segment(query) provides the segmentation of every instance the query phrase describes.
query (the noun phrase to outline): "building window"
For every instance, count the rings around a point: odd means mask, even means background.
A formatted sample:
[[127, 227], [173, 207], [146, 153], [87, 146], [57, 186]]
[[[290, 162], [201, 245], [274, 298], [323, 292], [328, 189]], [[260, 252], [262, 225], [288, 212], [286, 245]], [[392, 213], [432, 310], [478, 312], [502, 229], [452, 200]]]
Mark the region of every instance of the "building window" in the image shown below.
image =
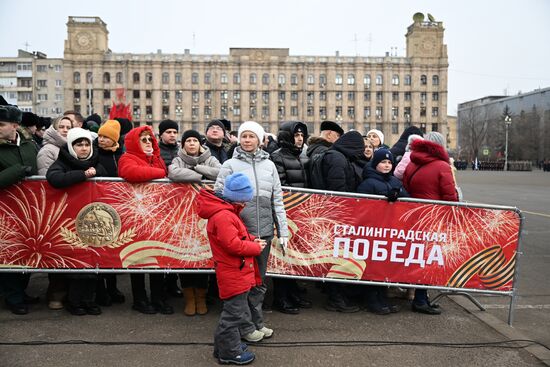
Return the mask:
[[427, 99], [427, 93], [425, 92], [421, 92], [420, 96], [421, 102], [425, 103]]
[[355, 118], [355, 107], [351, 106], [348, 106], [347, 109], [347, 114], [349, 118]]
[[226, 118], [228, 113], [227, 110], [227, 106], [222, 105], [220, 109], [220, 114], [222, 118]]
[[399, 101], [399, 92], [392, 92], [392, 101]]
[[296, 106], [291, 106], [291, 116], [298, 116], [298, 107]]
[[369, 92], [364, 92], [364, 94], [363, 92], [364, 96], [363, 100], [366, 101], [370, 101], [370, 99], [371, 93]]
[[206, 118], [207, 116], [207, 118], [211, 115], [212, 111], [212, 110], [211, 106], [204, 106], [204, 114]]
[[284, 119], [285, 115], [285, 107], [283, 106], [279, 106], [278, 109], [278, 115], [279, 119]]
[[434, 132], [438, 132], [438, 125], [440, 124], [436, 123], [432, 123], [432, 131]]
[[47, 66], [45, 65], [37, 65], [37, 72], [46, 72], [47, 70]]
[[162, 98], [164, 103], [168, 102], [168, 100], [170, 97], [170, 91], [166, 90], [163, 90], [162, 93]]
[[354, 101], [355, 99], [355, 92], [351, 91], [349, 91], [348, 94], [348, 101]]
[[37, 80], [37, 87], [47, 87], [47, 80]]
[[404, 117], [406, 121], [410, 121], [411, 113], [411, 107], [404, 107]]
[[269, 83], [269, 75], [268, 73], [264, 73], [262, 76], [262, 84], [264, 85], [268, 85]]
[[381, 119], [383, 114], [383, 108], [381, 106], [377, 106], [379, 107], [376, 107], [375, 114], [377, 119]]
[[298, 92], [294, 91], [292, 91], [291, 94], [291, 100], [296, 101], [298, 100]]
[[396, 120], [398, 118], [399, 112], [399, 108], [395, 106], [393, 107], [392, 108], [392, 120]]
[[404, 92], [404, 100], [407, 101], [411, 101], [411, 92]]
[[424, 135], [426, 132], [426, 123], [421, 123], [420, 125], [420, 129]]
[[133, 73], [133, 82], [135, 83], [139, 83], [140, 81], [140, 74], [138, 72], [134, 72], [136, 73]]
[[350, 73], [349, 75], [348, 73], [347, 80], [347, 84], [350, 85], [355, 85], [355, 75]]
[[86, 77], [86, 81], [89, 85], [90, 84], [93, 82], [93, 76], [92, 72], [87, 72]]
[[234, 106], [233, 109], [233, 115], [236, 116], [240, 116], [241, 114], [240, 107], [238, 106]]
[[308, 106], [306, 112], [307, 110], [307, 116], [309, 117], [313, 117], [314, 115], [314, 110], [313, 106]]
[[412, 79], [410, 74], [406, 74], [408, 75], [405, 75], [404, 80], [404, 85], [408, 86], [412, 85], [411, 84]]
[[106, 72], [103, 75], [103, 83], [110, 83], [110, 73]]
[[222, 73], [220, 77], [220, 83], [223, 84], [227, 84], [228, 82], [228, 78], [226, 73]]
[[319, 100], [322, 101], [326, 101], [326, 92], [324, 91], [320, 91], [319, 94]]
[[168, 84], [169, 82], [169, 73], [165, 72], [163, 73], [162, 74], [162, 84]]
[[439, 85], [439, 79], [438, 75], [433, 75], [432, 78], [432, 85], [437, 86], [435, 85]]
[[62, 101], [63, 99], [63, 95], [61, 94], [56, 94], [55, 99], [57, 101]]
[[180, 73], [176, 73], [175, 76], [175, 83], [178, 84], [182, 84], [182, 74]]
[[314, 92], [310, 91], [311, 92], [307, 92], [307, 101], [309, 104], [313, 103], [314, 99]]
[[262, 119], [267, 119], [269, 116], [269, 106], [263, 106], [262, 109]]
[[54, 68], [55, 72], [61, 72], [62, 70], [62, 65], [55, 65]]
[[279, 95], [279, 102], [281, 103], [285, 101], [286, 97], [286, 93], [284, 91], [280, 91], [278, 95]]
[[255, 103], [257, 99], [257, 92], [255, 91], [251, 91], [250, 94], [250, 101], [251, 103]]
[[335, 79], [335, 84], [338, 85], [342, 85], [343, 83], [343, 79], [342, 74], [336, 74]]
[[336, 106], [335, 111], [336, 116], [337, 118], [342, 117], [342, 106]]
[[279, 74], [278, 77], [278, 82], [279, 86], [283, 86], [286, 82], [286, 78], [284, 74]]
[[395, 74], [392, 77], [392, 85], [396, 86], [399, 85], [399, 75]]
[[199, 76], [198, 73], [192, 73], [191, 80], [192, 84], [198, 84], [199, 80]]
[[377, 92], [376, 93], [376, 101], [377, 103], [381, 103], [383, 100], [383, 92], [379, 91]]
[[46, 94], [38, 94], [37, 97], [38, 101], [47, 101], [48, 99], [47, 97], [49, 96]]
[[249, 81], [250, 84], [256, 84], [257, 82], [257, 77], [255, 73], [251, 73], [253, 74], [250, 74]]
[[211, 82], [211, 74], [207, 72], [207, 73], [204, 74], [204, 83], [206, 84], [210, 84]]
[[176, 100], [177, 103], [181, 103], [183, 98], [183, 91], [181, 90], [177, 90], [175, 94]]
[[420, 110], [420, 115], [421, 117], [425, 117], [426, 115], [426, 107], [421, 107]]
[[315, 83], [315, 79], [313, 74], [308, 74], [307, 77], [307, 84], [309, 85], [313, 85]]
[[336, 91], [335, 94], [335, 99], [339, 101], [343, 100], [342, 99], [342, 91]]
[[325, 108], [324, 106], [319, 108], [319, 112], [321, 119], [326, 119], [327, 115], [326, 117], [326, 106]]
[[257, 110], [255, 106], [250, 106], [249, 111], [249, 117], [251, 118], [255, 118], [257, 114]]
[[383, 76], [381, 74], [377, 74], [376, 77], [376, 85], [382, 85], [383, 83]]
[[365, 108], [364, 106], [364, 118], [367, 119], [370, 117], [371, 113], [370, 106], [366, 106]]
[[371, 80], [370, 74], [365, 74], [364, 77], [364, 84], [365, 88], [370, 88]]
[[326, 85], [326, 75], [324, 74], [320, 74], [319, 77], [319, 84], [321, 87], [325, 87]]
[[382, 131], [383, 131], [383, 123], [377, 122], [376, 125], [376, 129]]
[[138, 90], [133, 90], [133, 98], [135, 99], [139, 99], [140, 97], [140, 91]]
[[439, 115], [439, 111], [438, 107], [432, 107], [432, 117], [438, 117]]
[[239, 73], [234, 73], [233, 76], [233, 83], [236, 84], [240, 84], [241, 82], [241, 78]]
[[195, 106], [193, 106], [191, 110], [192, 113], [192, 117], [197, 118], [199, 114], [199, 107]]
[[153, 81], [153, 77], [152, 73], [148, 72], [150, 73], [146, 73], [145, 77], [145, 81], [147, 84], [151, 84]]
[[103, 93], [103, 98], [106, 99], [110, 99], [111, 97], [110, 90], [104, 90]]
[[433, 92], [432, 95], [432, 101], [438, 101], [439, 99], [439, 93], [437, 92]]
[[392, 130], [392, 134], [398, 134], [398, 132], [399, 134], [398, 123], [392, 123], [391, 126]]
[[426, 75], [421, 75], [420, 80], [421, 85], [426, 85], [427, 83], [427, 79]]
[[123, 76], [122, 72], [117, 72], [115, 77], [116, 79], [116, 83], [120, 84], [123, 83]]
[[73, 75], [73, 81], [75, 84], [79, 84], [80, 82], [80, 73], [78, 72], [74, 72]]
[[222, 101], [222, 102], [226, 102], [228, 98], [228, 91], [226, 90], [222, 90], [224, 91], [220, 91], [220, 97]]
[[298, 83], [298, 79], [297, 74], [292, 74], [291, 77], [291, 85], [297, 85]]
[[269, 102], [269, 92], [265, 91], [266, 92], [262, 92], [262, 100], [264, 104], [268, 104]]
[[241, 93], [240, 90], [237, 90], [233, 91], [233, 98], [234, 102], [239, 102], [241, 97]]
[[146, 89], [145, 94], [146, 99], [151, 99], [152, 97], [152, 92], [151, 90], [147, 90]]

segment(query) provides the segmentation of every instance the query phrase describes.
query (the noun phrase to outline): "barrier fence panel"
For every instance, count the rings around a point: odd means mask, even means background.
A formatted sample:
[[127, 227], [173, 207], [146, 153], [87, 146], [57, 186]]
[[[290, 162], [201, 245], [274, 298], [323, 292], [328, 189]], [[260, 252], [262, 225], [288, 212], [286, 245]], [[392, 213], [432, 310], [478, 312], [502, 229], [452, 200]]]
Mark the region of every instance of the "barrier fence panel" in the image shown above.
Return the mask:
[[[268, 271], [273, 276], [331, 281], [402, 285], [406, 287], [419, 286], [443, 290], [460, 290], [511, 296], [513, 303], [520, 228], [523, 217], [517, 208], [405, 199], [392, 203], [374, 196], [289, 188], [283, 192], [291, 236], [289, 246], [283, 254], [275, 238], [272, 246]], [[165, 180], [140, 184], [131, 184], [118, 179], [96, 179], [72, 186], [64, 190], [53, 189], [44, 179], [33, 179], [0, 191], [0, 271], [85, 271], [89, 272], [212, 271], [213, 264], [205, 227], [206, 221], [198, 217], [195, 198], [201, 185], [178, 184]]]

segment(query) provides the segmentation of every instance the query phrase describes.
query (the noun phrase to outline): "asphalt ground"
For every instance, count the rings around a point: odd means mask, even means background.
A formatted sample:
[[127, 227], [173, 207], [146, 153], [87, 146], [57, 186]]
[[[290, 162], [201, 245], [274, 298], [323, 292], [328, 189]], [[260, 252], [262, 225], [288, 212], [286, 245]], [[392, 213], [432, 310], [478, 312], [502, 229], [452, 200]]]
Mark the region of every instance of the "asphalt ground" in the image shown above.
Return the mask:
[[[456, 366], [543, 366], [548, 349], [525, 342], [509, 343], [514, 339], [528, 339], [550, 345], [550, 260], [550, 248], [547, 240], [550, 230], [550, 174], [537, 171], [524, 173], [482, 172], [464, 171], [457, 175], [466, 200], [487, 203], [516, 206], [523, 210], [526, 217], [523, 238], [523, 254], [520, 258], [519, 294], [513, 328], [507, 325], [509, 297], [476, 297], [488, 309], [482, 313], [461, 297], [445, 298], [441, 301], [443, 315], [433, 316], [412, 313], [407, 299], [394, 299], [403, 309], [398, 313], [381, 317], [364, 311], [352, 314], [333, 313], [323, 310], [325, 297], [313, 283], [304, 283], [314, 304], [312, 309], [304, 310], [298, 315], [285, 315], [275, 311], [266, 313], [267, 325], [275, 329], [273, 338], [249, 347], [258, 355], [253, 365], [270, 366]], [[129, 276], [119, 274], [119, 285], [127, 297], [127, 303], [104, 308], [101, 316], [72, 316], [64, 310], [49, 311], [44, 298], [48, 277], [44, 274], [34, 274], [27, 293], [41, 295], [41, 303], [32, 306], [29, 315], [17, 316], [4, 309], [0, 309], [0, 367], [25, 366], [216, 366], [211, 345], [220, 309], [220, 304], [213, 305], [206, 316], [187, 317], [183, 315], [183, 299], [169, 299], [177, 312], [173, 315], [143, 315], [131, 310]]]

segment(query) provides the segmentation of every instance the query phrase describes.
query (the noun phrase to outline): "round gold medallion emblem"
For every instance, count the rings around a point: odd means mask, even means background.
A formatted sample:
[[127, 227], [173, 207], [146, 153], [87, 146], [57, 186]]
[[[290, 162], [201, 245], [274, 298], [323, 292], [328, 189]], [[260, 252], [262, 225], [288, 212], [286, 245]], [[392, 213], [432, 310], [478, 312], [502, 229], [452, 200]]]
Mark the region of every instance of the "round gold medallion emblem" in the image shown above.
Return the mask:
[[108, 245], [117, 240], [121, 229], [121, 221], [120, 217], [114, 208], [108, 204], [96, 202], [87, 205], [81, 209], [76, 218], [76, 231], [79, 237], [84, 244], [94, 247], [100, 247]]

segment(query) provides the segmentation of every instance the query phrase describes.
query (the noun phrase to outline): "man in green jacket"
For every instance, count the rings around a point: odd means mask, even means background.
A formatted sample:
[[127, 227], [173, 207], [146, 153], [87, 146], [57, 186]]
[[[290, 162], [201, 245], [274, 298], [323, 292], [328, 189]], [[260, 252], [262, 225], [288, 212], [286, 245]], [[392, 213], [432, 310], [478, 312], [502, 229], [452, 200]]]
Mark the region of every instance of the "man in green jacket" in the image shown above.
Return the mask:
[[[0, 102], [0, 195], [4, 195], [2, 191], [12, 185], [19, 182], [26, 176], [37, 174], [37, 164], [36, 162], [37, 150], [31, 136], [26, 132], [19, 128], [22, 116], [22, 112], [15, 106], [7, 105], [3, 99]], [[0, 273], [0, 293], [4, 294], [7, 307], [15, 314], [23, 315], [28, 313], [28, 303], [36, 303], [39, 299], [25, 295], [25, 290], [29, 279], [28, 275], [17, 273]]]

